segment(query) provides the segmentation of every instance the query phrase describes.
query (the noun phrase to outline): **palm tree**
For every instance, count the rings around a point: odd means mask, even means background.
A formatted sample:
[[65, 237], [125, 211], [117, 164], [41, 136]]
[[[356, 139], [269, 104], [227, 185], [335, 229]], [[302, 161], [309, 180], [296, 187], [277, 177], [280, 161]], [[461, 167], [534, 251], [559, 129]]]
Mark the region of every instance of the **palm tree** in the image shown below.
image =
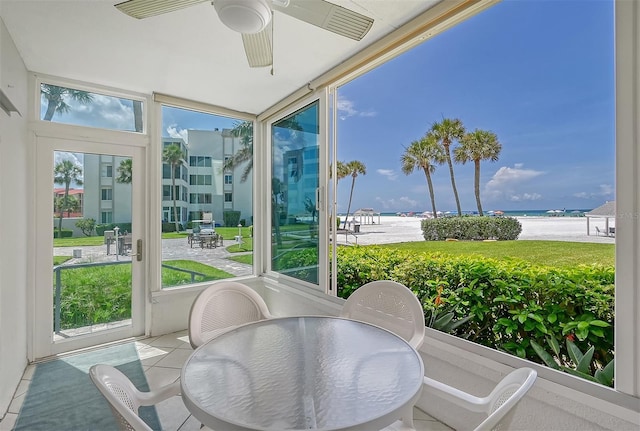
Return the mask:
[[117, 169], [118, 176], [115, 181], [122, 184], [131, 184], [132, 180], [132, 159], [128, 158], [130, 159], [125, 159], [121, 161]]
[[455, 161], [464, 164], [469, 161], [473, 161], [475, 167], [474, 184], [474, 188], [479, 215], [482, 216], [483, 212], [480, 197], [480, 161], [484, 160], [497, 161], [502, 148], [495, 133], [488, 131], [476, 129], [474, 132], [466, 133], [460, 141], [460, 146], [454, 150], [454, 155]]
[[139, 101], [133, 100], [132, 103], [134, 118], [134, 130], [137, 132], [142, 132], [143, 130], [142, 106], [142, 101]]
[[433, 217], [437, 219], [437, 213], [431, 174], [433, 174], [437, 165], [444, 163], [445, 159], [445, 155], [442, 148], [438, 144], [437, 139], [432, 134], [427, 134], [422, 139], [412, 142], [401, 157], [402, 170], [405, 175], [411, 174], [415, 169], [419, 168], [424, 171], [428, 185], [430, 198], [432, 207]]
[[163, 162], [170, 165], [171, 172], [172, 188], [174, 221], [176, 232], [179, 232], [179, 226], [177, 212], [177, 195], [180, 194], [176, 191], [175, 174], [175, 169], [182, 164], [183, 154], [179, 145], [175, 144], [170, 144], [163, 151], [162, 158]]
[[225, 160], [223, 166], [223, 170], [232, 170], [246, 162], [247, 164], [244, 169], [240, 179], [241, 182], [245, 182], [252, 171], [253, 165], [253, 121], [244, 121], [235, 124], [233, 129], [231, 131], [232, 136], [239, 137], [242, 147], [231, 157]]
[[455, 181], [450, 148], [454, 141], [461, 139], [465, 132], [462, 122], [458, 119], [451, 119], [443, 118], [442, 122], [437, 122], [432, 125], [430, 132], [437, 140], [444, 150], [450, 173], [452, 187], [456, 203], [458, 214], [460, 217], [462, 214], [461, 208]]
[[70, 106], [65, 102], [65, 98], [69, 98], [80, 103], [87, 104], [93, 101], [93, 96], [89, 93], [85, 91], [77, 90], [46, 84], [41, 84], [41, 92], [47, 100], [47, 109], [43, 119], [45, 121], [50, 121], [56, 112], [61, 113], [69, 112]]
[[58, 237], [62, 239], [62, 218], [63, 220], [65, 210], [69, 207], [69, 190], [71, 182], [74, 182], [79, 185], [83, 185], [82, 176], [82, 168], [69, 160], [63, 160], [55, 165], [54, 170], [54, 184], [63, 184], [65, 188], [65, 192], [61, 203], [58, 204], [59, 217], [58, 230]]
[[359, 161], [355, 160], [347, 163], [346, 162], [345, 169], [346, 174], [345, 177], [349, 175], [352, 177], [352, 181], [348, 206], [347, 211], [344, 222], [344, 227], [346, 230], [346, 225], [348, 218], [352, 201], [353, 192], [356, 179], [358, 175], [366, 175], [366, 168], [364, 164]]
[[337, 162], [336, 166], [337, 174], [337, 180], [335, 181], [339, 182], [339, 180], [344, 178], [349, 175], [349, 171], [346, 164], [344, 162], [338, 161]]

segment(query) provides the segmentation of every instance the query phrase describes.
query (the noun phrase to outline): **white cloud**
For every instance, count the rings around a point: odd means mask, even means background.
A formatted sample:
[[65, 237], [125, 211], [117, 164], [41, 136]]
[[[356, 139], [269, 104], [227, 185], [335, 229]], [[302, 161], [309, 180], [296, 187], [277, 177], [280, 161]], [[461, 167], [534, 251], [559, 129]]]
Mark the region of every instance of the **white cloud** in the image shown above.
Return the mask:
[[339, 96], [337, 104], [338, 115], [341, 120], [345, 120], [346, 118], [354, 116], [367, 117], [372, 117], [378, 114], [374, 111], [359, 111], [355, 106], [354, 102], [343, 97]]
[[530, 201], [534, 201], [542, 199], [542, 195], [538, 193], [524, 193], [520, 195], [512, 195], [510, 196], [510, 200], [515, 202]]
[[404, 210], [412, 208], [416, 208], [418, 205], [418, 201], [411, 199], [406, 196], [404, 196], [397, 199], [393, 198], [386, 200], [380, 197], [376, 197], [375, 200], [381, 205], [383, 209], [400, 210]]
[[582, 199], [589, 199], [605, 197], [614, 195], [615, 191], [614, 187], [608, 184], [601, 184], [598, 188], [598, 190], [593, 192], [578, 192], [573, 194], [574, 197]]
[[[84, 104], [74, 101], [69, 98], [65, 99], [69, 106], [69, 112], [65, 113], [56, 112], [53, 118], [55, 122], [59, 121], [65, 123], [89, 126], [115, 130], [133, 130], [134, 126], [134, 118], [132, 105], [129, 101], [115, 97], [91, 93], [92, 99], [91, 103]], [[42, 97], [42, 109], [45, 110], [47, 105], [46, 98]]]
[[392, 181], [397, 179], [397, 175], [395, 171], [390, 169], [377, 169], [377, 171], [376, 172], [381, 175], [387, 177], [387, 179]]
[[528, 186], [529, 180], [545, 174], [545, 172], [531, 169], [525, 169], [523, 163], [516, 163], [513, 168], [504, 166], [498, 169], [492, 178], [485, 186], [484, 195], [488, 200], [495, 201], [507, 200], [510, 201], [532, 201], [542, 199], [541, 193], [521, 190]]
[[188, 133], [187, 129], [181, 129], [177, 128], [175, 124], [174, 124], [167, 127], [166, 131], [169, 137], [174, 138], [179, 138], [183, 139], [185, 143], [188, 143]]
[[54, 151], [54, 166], [63, 161], [68, 160], [72, 162], [75, 166], [83, 167], [83, 158], [81, 154], [66, 152]]

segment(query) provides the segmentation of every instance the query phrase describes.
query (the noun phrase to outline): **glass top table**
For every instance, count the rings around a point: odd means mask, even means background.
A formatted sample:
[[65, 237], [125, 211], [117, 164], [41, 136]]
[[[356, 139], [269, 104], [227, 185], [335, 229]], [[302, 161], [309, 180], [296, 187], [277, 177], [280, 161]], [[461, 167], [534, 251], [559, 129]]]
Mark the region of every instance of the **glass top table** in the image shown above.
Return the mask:
[[241, 326], [214, 338], [194, 351], [182, 368], [181, 376], [182, 396], [186, 406], [197, 419], [212, 429], [231, 430], [367, 430], [379, 430], [410, 412], [421, 392], [424, 370], [421, 357], [405, 340], [381, 328], [361, 322], [334, 317], [304, 316], [269, 319]]

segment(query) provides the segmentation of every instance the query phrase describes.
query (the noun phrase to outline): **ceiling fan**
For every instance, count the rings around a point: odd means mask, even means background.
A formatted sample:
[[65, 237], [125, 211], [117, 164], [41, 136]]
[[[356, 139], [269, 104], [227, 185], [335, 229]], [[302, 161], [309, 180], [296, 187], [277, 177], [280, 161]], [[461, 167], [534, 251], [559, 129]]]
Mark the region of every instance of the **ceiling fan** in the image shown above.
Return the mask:
[[[337, 34], [359, 41], [364, 37], [373, 25], [373, 19], [344, 7], [322, 0], [213, 0], [212, 3], [222, 23], [232, 30], [241, 33], [246, 54], [250, 67], [263, 67], [273, 65], [272, 34], [272, 12], [277, 11]], [[141, 19], [174, 11], [211, 0], [129, 0], [115, 5], [120, 11], [134, 18]]]

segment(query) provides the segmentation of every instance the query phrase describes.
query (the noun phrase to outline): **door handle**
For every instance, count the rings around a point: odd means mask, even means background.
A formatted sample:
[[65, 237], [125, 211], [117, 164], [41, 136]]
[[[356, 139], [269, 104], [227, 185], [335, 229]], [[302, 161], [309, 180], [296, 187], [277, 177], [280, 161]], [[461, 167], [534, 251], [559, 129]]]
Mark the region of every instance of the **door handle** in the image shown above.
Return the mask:
[[138, 239], [136, 242], [136, 254], [135, 256], [137, 261], [142, 261], [143, 255], [143, 241], [142, 239]]

